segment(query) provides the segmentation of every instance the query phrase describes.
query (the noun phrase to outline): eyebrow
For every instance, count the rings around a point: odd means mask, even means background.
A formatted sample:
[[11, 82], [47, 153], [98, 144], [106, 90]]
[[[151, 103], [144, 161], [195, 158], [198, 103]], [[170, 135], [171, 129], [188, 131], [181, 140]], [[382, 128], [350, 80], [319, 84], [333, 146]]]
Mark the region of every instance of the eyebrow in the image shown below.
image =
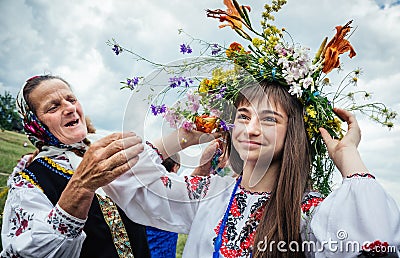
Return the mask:
[[[282, 118], [283, 118], [283, 115], [275, 111], [266, 109], [267, 110], [263, 110], [262, 109], [261, 114], [273, 114], [278, 116]], [[245, 112], [249, 113], [249, 112], [248, 108], [244, 107], [241, 107], [240, 109], [239, 107], [237, 111], [240, 112]]]

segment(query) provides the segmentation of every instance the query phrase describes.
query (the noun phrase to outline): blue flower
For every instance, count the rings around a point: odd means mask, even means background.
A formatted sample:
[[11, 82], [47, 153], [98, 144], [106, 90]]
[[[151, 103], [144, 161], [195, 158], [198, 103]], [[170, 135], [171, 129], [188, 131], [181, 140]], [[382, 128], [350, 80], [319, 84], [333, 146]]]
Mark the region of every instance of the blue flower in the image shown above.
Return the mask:
[[220, 46], [217, 44], [213, 44], [211, 47], [211, 54], [213, 55], [217, 55], [221, 50]]
[[186, 77], [175, 77], [177, 76], [169, 78], [169, 83], [171, 88], [174, 88], [182, 85], [183, 84], [186, 86], [184, 87], [189, 87], [193, 82], [193, 80], [189, 78], [189, 79], [184, 78]]
[[233, 125], [235, 124], [227, 124], [225, 121], [221, 120], [220, 120], [220, 126], [224, 131], [228, 131], [235, 126]]
[[136, 85], [137, 86], [139, 82], [139, 78], [137, 77], [135, 77], [131, 79], [128, 78], [127, 81], [127, 85], [132, 91]]
[[165, 104], [163, 104], [160, 106], [156, 106], [152, 104], [151, 105], [151, 110], [154, 116], [155, 116], [159, 114], [165, 113], [166, 112], [166, 108]]
[[189, 45], [182, 44], [181, 46], [180, 44], [180, 52], [183, 54], [188, 53], [188, 54], [192, 53], [192, 50]]
[[115, 53], [117, 55], [119, 55], [123, 50], [119, 45], [115, 44], [114, 45], [112, 49]]

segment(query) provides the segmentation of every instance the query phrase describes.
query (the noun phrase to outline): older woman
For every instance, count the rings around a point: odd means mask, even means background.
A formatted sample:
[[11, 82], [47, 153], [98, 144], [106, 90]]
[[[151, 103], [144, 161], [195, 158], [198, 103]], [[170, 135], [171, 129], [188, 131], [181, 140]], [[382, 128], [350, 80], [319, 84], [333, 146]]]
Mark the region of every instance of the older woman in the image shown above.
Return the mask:
[[32, 143], [39, 149], [39, 153], [28, 166], [23, 159], [14, 171], [8, 182], [10, 189], [4, 211], [2, 234], [3, 250], [0, 257], [150, 257], [144, 227], [129, 220], [121, 209], [102, 191], [101, 187], [108, 184], [124, 173], [138, 161], [138, 154], [144, 150], [140, 138], [133, 133], [116, 133], [103, 138], [91, 145], [87, 138], [87, 130], [83, 109], [66, 81], [56, 76], [46, 75], [29, 78], [23, 87], [17, 99], [18, 109], [23, 118], [25, 131]]

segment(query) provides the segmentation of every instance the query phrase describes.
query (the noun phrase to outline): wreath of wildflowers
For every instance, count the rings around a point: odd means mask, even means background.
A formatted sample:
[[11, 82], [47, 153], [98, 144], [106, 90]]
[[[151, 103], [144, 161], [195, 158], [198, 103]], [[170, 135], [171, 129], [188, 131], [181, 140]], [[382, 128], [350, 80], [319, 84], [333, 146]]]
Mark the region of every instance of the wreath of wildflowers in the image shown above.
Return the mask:
[[[250, 7], [241, 5], [235, 0], [224, 0], [226, 9], [207, 10], [207, 17], [218, 19], [221, 23], [220, 28], [229, 27], [244, 39], [250, 42], [247, 48], [236, 42], [231, 43], [228, 47], [194, 38], [180, 30], [179, 34], [184, 34], [190, 39], [190, 43], [182, 44], [179, 49], [182, 54], [192, 54], [194, 50], [189, 46], [197, 42], [201, 47], [199, 56], [181, 64], [161, 64], [153, 62], [130, 50], [123, 47], [114, 40], [106, 42], [118, 56], [123, 51], [132, 54], [139, 60], [151, 63], [156, 69], [165, 71], [171, 75], [166, 83], [168, 86], [156, 96], [147, 96], [152, 101], [150, 108], [153, 115], [162, 115], [172, 128], [184, 128], [188, 130], [197, 130], [209, 133], [218, 130], [229, 131], [233, 126], [223, 113], [226, 107], [234, 102], [240, 90], [253, 80], [259, 81], [263, 80], [274, 81], [287, 88], [289, 93], [300, 100], [304, 107], [304, 120], [308, 138], [312, 147], [312, 168], [311, 179], [314, 189], [325, 195], [329, 194], [332, 174], [334, 166], [318, 129], [323, 126], [334, 138], [341, 139], [343, 135], [342, 122], [332, 109], [337, 105], [351, 111], [359, 111], [379, 123], [389, 128], [393, 127], [393, 121], [397, 114], [386, 107], [383, 103], [365, 101], [371, 98], [371, 93], [359, 90], [351, 91], [347, 87], [355, 86], [361, 73], [361, 69], [356, 69], [345, 75], [335, 87], [327, 75], [334, 69], [340, 69], [339, 55], [348, 52], [350, 59], [357, 54], [346, 37], [351, 30], [351, 20], [343, 26], [337, 26], [335, 36], [328, 42], [328, 38], [324, 39], [313, 59], [310, 55], [310, 49], [295, 43], [285, 29], [279, 29], [270, 23], [274, 20], [273, 13], [279, 11], [287, 0], [273, 0], [271, 5], [265, 4], [261, 22], [261, 31], [255, 31], [249, 17]], [[177, 101], [173, 106], [168, 106], [163, 102], [165, 94], [172, 89], [180, 88], [180, 94], [186, 94], [187, 102]], [[134, 77], [122, 82], [122, 88], [139, 91], [147, 83], [144, 77]], [[198, 69], [208, 67], [209, 76], [205, 78], [181, 76], [186, 72]], [[288, 36], [292, 40], [288, 42], [284, 39]]]

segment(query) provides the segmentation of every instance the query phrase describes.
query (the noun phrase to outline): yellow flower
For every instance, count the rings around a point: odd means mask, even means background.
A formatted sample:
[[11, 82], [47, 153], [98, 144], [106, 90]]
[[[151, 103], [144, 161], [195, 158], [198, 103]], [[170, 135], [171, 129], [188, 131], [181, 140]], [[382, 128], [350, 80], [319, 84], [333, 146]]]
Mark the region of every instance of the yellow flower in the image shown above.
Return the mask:
[[264, 41], [258, 38], [253, 38], [252, 40], [252, 44], [256, 47], [258, 48], [260, 46], [264, 43]]
[[316, 116], [317, 112], [314, 110], [312, 106], [310, 106], [306, 108], [306, 111], [308, 115], [312, 118], [316, 118]]
[[313, 138], [313, 129], [312, 128], [308, 128], [306, 129], [308, 136], [308, 138], [311, 139]]
[[198, 91], [201, 93], [207, 93], [209, 90], [209, 79], [203, 79], [200, 83]]

